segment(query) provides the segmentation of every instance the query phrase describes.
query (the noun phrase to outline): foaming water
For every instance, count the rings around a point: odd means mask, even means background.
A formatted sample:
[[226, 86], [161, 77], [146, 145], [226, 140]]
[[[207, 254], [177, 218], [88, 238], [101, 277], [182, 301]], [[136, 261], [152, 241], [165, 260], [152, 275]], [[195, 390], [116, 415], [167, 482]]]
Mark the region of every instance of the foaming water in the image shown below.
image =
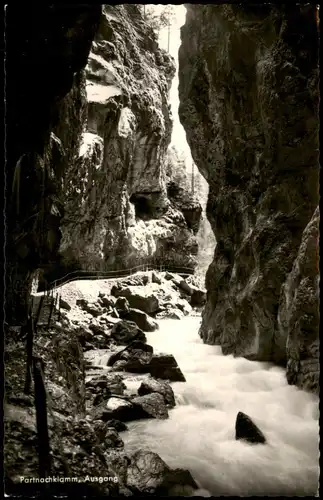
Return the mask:
[[[156, 452], [172, 467], [183, 467], [189, 469], [203, 490], [199, 492], [200, 496], [236, 495], [241, 496], [257, 495], [262, 496], [313, 496], [317, 493], [319, 449], [319, 405], [317, 397], [287, 384], [284, 370], [268, 363], [254, 362], [231, 356], [223, 356], [220, 347], [204, 345], [198, 335], [200, 318], [187, 318], [181, 321], [171, 320], [160, 321], [160, 331], [147, 334], [148, 342], [154, 346], [155, 352], [172, 352], [186, 377], [187, 383], [172, 383], [178, 405], [169, 412], [170, 417], [166, 420], [143, 420], [128, 424], [131, 431], [123, 433], [126, 449], [131, 452], [142, 447]], [[252, 445], [235, 440], [235, 422], [238, 411], [246, 412], [264, 433], [267, 439], [267, 445]]]

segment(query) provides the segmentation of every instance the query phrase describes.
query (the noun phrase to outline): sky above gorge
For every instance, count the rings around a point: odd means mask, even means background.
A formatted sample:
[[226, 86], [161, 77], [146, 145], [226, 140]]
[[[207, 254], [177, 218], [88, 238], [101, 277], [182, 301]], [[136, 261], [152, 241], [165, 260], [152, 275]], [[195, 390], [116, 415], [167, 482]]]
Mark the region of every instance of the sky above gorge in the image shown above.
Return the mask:
[[[186, 134], [180, 122], [178, 114], [179, 101], [178, 92], [179, 79], [178, 78], [178, 52], [181, 44], [180, 29], [185, 23], [186, 13], [186, 8], [182, 5], [173, 5], [175, 16], [170, 29], [170, 43], [169, 52], [174, 57], [176, 65], [176, 73], [173, 80], [170, 95], [170, 102], [172, 109], [174, 124], [173, 123], [172, 145], [175, 145], [177, 149], [185, 154], [187, 166], [189, 170], [192, 160], [190, 150], [186, 140]], [[167, 50], [168, 46], [168, 27], [162, 29], [159, 36], [159, 43], [162, 49]], [[154, 5], [157, 12], [165, 7], [163, 5]]]

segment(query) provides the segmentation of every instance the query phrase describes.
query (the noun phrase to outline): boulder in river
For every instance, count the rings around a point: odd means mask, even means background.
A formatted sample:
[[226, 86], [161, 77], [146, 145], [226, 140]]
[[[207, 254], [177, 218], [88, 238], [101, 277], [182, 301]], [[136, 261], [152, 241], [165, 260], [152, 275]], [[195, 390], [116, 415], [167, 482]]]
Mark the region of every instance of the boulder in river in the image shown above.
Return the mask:
[[266, 443], [266, 439], [264, 435], [260, 429], [256, 426], [249, 416], [242, 412], [238, 412], [236, 420], [235, 428], [236, 432], [236, 440], [244, 440], [254, 444], [260, 443], [262, 444]]
[[[139, 450], [130, 456], [130, 463], [127, 472], [127, 487], [135, 494], [171, 496], [182, 491], [182, 496], [190, 496], [198, 487], [189, 471], [180, 469], [172, 470], [167, 465], [156, 453], [145, 450]], [[176, 486], [181, 488], [176, 488]]]
[[122, 320], [114, 325], [111, 331], [111, 337], [119, 344], [126, 344], [130, 342], [135, 339], [137, 339], [141, 341], [146, 342], [146, 337], [143, 331], [132, 321]]
[[112, 397], [106, 402], [102, 403], [94, 409], [92, 416], [93, 420], [101, 420], [105, 422], [112, 420], [118, 420], [125, 422], [146, 418], [151, 418], [164, 419], [168, 418], [168, 411], [163, 397], [157, 393], [139, 396], [133, 399]]
[[[129, 311], [129, 303], [126, 297], [118, 297], [115, 303], [115, 307], [118, 311], [120, 315], [121, 312], [125, 312]], [[128, 319], [127, 317], [126, 319]]]
[[127, 430], [127, 426], [122, 422], [115, 420], [105, 422], [101, 420], [96, 420], [92, 422], [92, 426], [96, 435], [97, 440], [103, 445], [105, 449], [118, 448], [123, 448], [124, 444], [118, 433], [119, 431]]
[[158, 419], [164, 419], [168, 418], [168, 413], [164, 397], [160, 393], [154, 392], [155, 393], [146, 394], [141, 396], [135, 397], [132, 401], [132, 403], [142, 408], [143, 412], [147, 414], [147, 417], [152, 417]]
[[[149, 363], [146, 362], [140, 359], [131, 359], [127, 361], [125, 361], [121, 360], [124, 362], [123, 369], [125, 371], [132, 373], [140, 374], [149, 373]], [[115, 367], [115, 365], [113, 365], [113, 370]]]
[[107, 428], [104, 439], [104, 443], [105, 447], [110, 448], [122, 448], [124, 447], [124, 443], [122, 439], [120, 437], [116, 429], [112, 428]]
[[133, 341], [130, 345], [123, 349], [117, 352], [112, 354], [109, 359], [107, 365], [110, 366], [114, 366], [116, 362], [120, 360], [129, 361], [135, 361], [139, 360], [143, 363], [149, 363], [152, 356], [153, 351], [153, 347], [147, 344], [140, 341]]
[[133, 420], [137, 419], [134, 417], [136, 417], [133, 405], [130, 400], [124, 399], [119, 398], [111, 397], [107, 403], [104, 403], [97, 407], [96, 408], [93, 414], [93, 420], [101, 420], [105, 422], [114, 419], [124, 422]]
[[139, 359], [131, 359], [125, 363], [124, 370], [129, 372], [141, 374], [146, 373], [150, 373], [153, 377], [165, 380], [174, 381], [172, 382], [179, 381], [185, 382], [186, 380], [183, 374], [178, 366], [176, 361], [173, 355], [169, 354], [159, 354], [154, 354], [148, 364]]
[[111, 291], [116, 297], [126, 297], [128, 301], [131, 308], [138, 309], [147, 313], [147, 314], [151, 314], [155, 312], [159, 309], [159, 301], [155, 293], [151, 290], [149, 286], [128, 286], [126, 287], [113, 287]]
[[114, 428], [116, 431], [121, 432], [128, 430], [128, 429], [127, 425], [123, 422], [119, 420], [113, 419], [112, 419], [107, 422], [107, 426], [110, 428]]
[[120, 375], [110, 372], [106, 372], [99, 375], [93, 378], [86, 382], [86, 387], [89, 391], [93, 393], [97, 393], [101, 390], [109, 389], [111, 393], [122, 395], [126, 386], [123, 381]]
[[127, 363], [127, 361], [123, 360], [117, 360], [113, 365], [111, 369], [111, 371], [116, 372], [121, 372], [125, 371], [125, 367]]
[[159, 319], [163, 319], [165, 318], [170, 319], [179, 320], [183, 319], [184, 315], [183, 311], [181, 309], [174, 307], [165, 307], [167, 308], [159, 313], [158, 313], [156, 317]]
[[173, 390], [169, 383], [166, 381], [160, 380], [156, 380], [152, 378], [141, 383], [137, 393], [141, 396], [148, 394], [154, 393], [158, 393], [162, 395], [164, 399], [166, 404], [170, 407], [175, 407], [175, 398]]
[[160, 353], [161, 354], [154, 354], [149, 364], [149, 372], [153, 377], [163, 379], [163, 380], [167, 379], [174, 382], [179, 381], [185, 382], [186, 380], [175, 359], [173, 355]]
[[139, 328], [146, 332], [151, 332], [157, 330], [159, 327], [158, 323], [150, 317], [143, 311], [133, 308], [131, 308], [126, 311], [120, 311], [119, 313], [121, 318], [130, 321], [135, 322]]

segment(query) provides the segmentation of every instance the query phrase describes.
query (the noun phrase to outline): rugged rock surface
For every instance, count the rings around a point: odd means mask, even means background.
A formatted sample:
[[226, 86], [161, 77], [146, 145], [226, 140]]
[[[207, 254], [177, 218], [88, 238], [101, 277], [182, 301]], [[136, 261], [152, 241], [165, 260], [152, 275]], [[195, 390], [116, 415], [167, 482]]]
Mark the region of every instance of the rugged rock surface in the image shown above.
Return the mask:
[[236, 434], [235, 436], [236, 440], [244, 440], [253, 444], [266, 444], [266, 439], [264, 435], [260, 429], [256, 426], [249, 416], [242, 412], [239, 412], [237, 415], [235, 427]]
[[158, 393], [162, 395], [164, 399], [166, 404], [170, 407], [175, 407], [175, 398], [174, 393], [172, 388], [168, 382], [151, 378], [146, 381], [142, 382], [138, 390], [138, 393], [140, 396], [153, 393]]
[[[174, 395], [169, 384], [146, 377], [146, 383], [137, 394], [127, 388], [127, 380], [134, 377], [129, 373], [114, 373], [102, 366], [94, 366], [100, 355], [117, 348], [112, 336], [107, 336], [106, 350], [94, 349], [86, 364], [82, 350], [83, 335], [86, 325], [80, 320], [76, 326], [67, 318], [73, 311], [63, 312], [60, 321], [53, 321], [49, 328], [39, 325], [37, 335], [34, 339], [34, 354], [42, 358], [44, 362], [44, 379], [47, 392], [48, 421], [51, 456], [51, 474], [57, 477], [91, 477], [80, 489], [78, 484], [64, 482], [51, 485], [21, 483], [21, 476], [38, 477], [39, 458], [37, 452], [37, 434], [33, 387], [30, 394], [24, 394], [26, 367], [22, 360], [25, 356], [25, 343], [16, 327], [6, 329], [5, 366], [6, 370], [5, 385], [5, 483], [6, 493], [16, 496], [30, 494], [36, 497], [40, 494], [60, 496], [113, 496], [150, 494], [181, 495], [191, 495], [196, 488], [194, 480], [188, 471], [179, 469], [171, 470], [156, 453], [139, 449], [135, 456], [127, 456], [124, 450], [124, 443], [119, 433], [127, 430], [125, 422], [145, 418], [167, 419], [168, 409], [174, 406]], [[144, 342], [136, 341], [126, 348], [132, 358], [140, 349], [151, 358], [153, 349]], [[175, 361], [163, 356], [164, 365], [173, 366]], [[110, 477], [109, 482], [94, 481], [99, 477]], [[74, 306], [77, 311], [81, 310], [74, 301]], [[148, 470], [149, 464], [158, 468]]]
[[157, 378], [170, 380], [171, 381], [179, 381], [186, 382], [185, 378], [178, 365], [173, 355], [160, 353], [162, 354], [154, 354], [149, 364], [149, 371], [152, 376]]
[[147, 344], [140, 342], [136, 341], [132, 342], [122, 350], [112, 354], [109, 358], [108, 362], [108, 366], [114, 366], [119, 361], [126, 361], [128, 366], [130, 362], [131, 363], [149, 363], [152, 357], [153, 351], [153, 347]]
[[[131, 462], [128, 471], [128, 477], [127, 486], [136, 494], [141, 492], [147, 495], [152, 494], [164, 496], [190, 496], [198, 487], [192, 476], [187, 470], [180, 469], [170, 470], [164, 461], [155, 453], [143, 450], [139, 450], [131, 456]], [[175, 489], [175, 485], [181, 487]]]
[[[7, 321], [15, 320], [21, 324], [21, 317], [25, 315], [26, 305], [36, 270], [47, 266], [56, 259], [61, 237], [59, 226], [63, 214], [62, 185], [64, 172], [70, 159], [77, 151], [82, 130], [85, 92], [85, 78], [83, 72], [101, 15], [101, 5], [52, 5], [33, 7], [24, 5], [18, 9], [10, 5], [6, 10], [6, 183], [8, 193], [6, 207], [6, 303]], [[21, 75], [25, 76], [22, 84]]]
[[[317, 288], [314, 277], [317, 273], [317, 261], [312, 257], [303, 257], [310, 230], [306, 228], [318, 204], [318, 132], [319, 128], [318, 107], [319, 100], [318, 79], [318, 35], [317, 10], [315, 4], [284, 6], [271, 4], [250, 6], [222, 4], [218, 5], [187, 5], [187, 19], [182, 31], [182, 44], [179, 55], [180, 97], [180, 115], [196, 165], [209, 183], [209, 196], [207, 212], [217, 243], [213, 259], [206, 276], [207, 298], [200, 334], [206, 343], [221, 344], [223, 352], [261, 360], [272, 360], [284, 364], [288, 362], [288, 378], [302, 387], [317, 386], [316, 382], [309, 382], [307, 374], [316, 372], [318, 351], [318, 316], [316, 312]], [[289, 327], [279, 327], [278, 313], [282, 288], [284, 296], [280, 317]], [[296, 271], [304, 258], [310, 268]], [[303, 306], [308, 310], [302, 318], [297, 317], [296, 306], [300, 316]], [[310, 236], [310, 247], [315, 246], [315, 236]], [[308, 327], [311, 335], [305, 341], [305, 332]], [[301, 362], [301, 349], [306, 357]]]
[[124, 312], [120, 313], [119, 311], [120, 316], [124, 319], [135, 322], [138, 326], [140, 328], [144, 331], [147, 332], [151, 332], [157, 330], [159, 327], [158, 323], [151, 318], [144, 312], [140, 310], [134, 308], [130, 308], [127, 312]]
[[139, 309], [149, 314], [156, 312], [159, 308], [159, 302], [157, 296], [153, 292], [149, 286], [143, 287], [130, 286], [128, 287], [123, 287], [119, 289], [112, 289], [112, 294], [118, 297], [126, 297], [131, 307], [134, 308]]
[[119, 344], [126, 344], [134, 340], [146, 341], [146, 336], [134, 322], [125, 320], [115, 324], [112, 329], [111, 334], [112, 338]]
[[100, 25], [93, 43], [86, 70], [87, 122], [77, 160], [72, 163], [65, 177], [65, 214], [62, 224], [62, 240], [60, 249], [62, 268], [105, 269], [128, 268], [146, 261], [167, 261], [175, 265], [195, 267], [198, 248], [194, 234], [198, 227], [201, 208], [186, 192], [179, 193], [176, 202], [168, 196], [166, 171], [167, 151], [171, 139], [172, 119], [167, 97], [175, 70], [174, 61], [166, 52], [159, 48], [155, 34], [144, 21], [136, 5], [104, 5]]
[[149, 418], [164, 419], [168, 418], [168, 413], [165, 401], [162, 395], [158, 393], [152, 393], [130, 399], [124, 399], [117, 397], [111, 397], [107, 400], [96, 406], [92, 414], [95, 420], [101, 420], [106, 423], [110, 420], [119, 420], [122, 422], [127, 422], [145, 418]]
[[319, 394], [319, 344], [318, 327], [320, 318], [319, 289], [319, 250], [318, 246], [319, 230], [319, 210], [318, 207], [304, 232], [298, 254], [293, 264], [292, 270], [282, 288], [280, 305], [278, 315], [279, 339], [284, 338], [287, 331], [287, 378], [289, 382], [300, 386]]

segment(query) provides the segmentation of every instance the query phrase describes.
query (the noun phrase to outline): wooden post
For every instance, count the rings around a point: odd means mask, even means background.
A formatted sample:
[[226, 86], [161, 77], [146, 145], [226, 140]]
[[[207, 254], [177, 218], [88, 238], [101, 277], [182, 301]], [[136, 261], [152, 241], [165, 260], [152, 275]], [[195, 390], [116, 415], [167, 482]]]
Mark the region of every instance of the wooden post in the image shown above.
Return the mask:
[[58, 294], [59, 307], [58, 312], [58, 321], [60, 321], [61, 315], [61, 299], [60, 301], [61, 297], [61, 294]]
[[27, 333], [26, 342], [26, 374], [24, 392], [26, 395], [30, 395], [31, 383], [31, 373], [32, 367], [33, 351], [34, 329], [33, 319], [32, 314], [32, 309], [28, 315], [26, 326]]
[[43, 304], [44, 299], [44, 295], [41, 295], [35, 319], [34, 323], [35, 329], [37, 332], [37, 327], [41, 312]]
[[37, 357], [33, 357], [34, 396], [36, 412], [36, 417], [38, 440], [39, 470], [39, 477], [47, 477], [50, 473], [51, 466], [50, 453], [50, 448], [47, 415], [47, 411], [46, 390], [44, 380], [44, 363], [42, 359]]
[[54, 295], [52, 295], [51, 300], [50, 308], [50, 312], [49, 314], [47, 328], [49, 329], [52, 316], [54, 308], [56, 305], [58, 294], [57, 294], [54, 300]]

